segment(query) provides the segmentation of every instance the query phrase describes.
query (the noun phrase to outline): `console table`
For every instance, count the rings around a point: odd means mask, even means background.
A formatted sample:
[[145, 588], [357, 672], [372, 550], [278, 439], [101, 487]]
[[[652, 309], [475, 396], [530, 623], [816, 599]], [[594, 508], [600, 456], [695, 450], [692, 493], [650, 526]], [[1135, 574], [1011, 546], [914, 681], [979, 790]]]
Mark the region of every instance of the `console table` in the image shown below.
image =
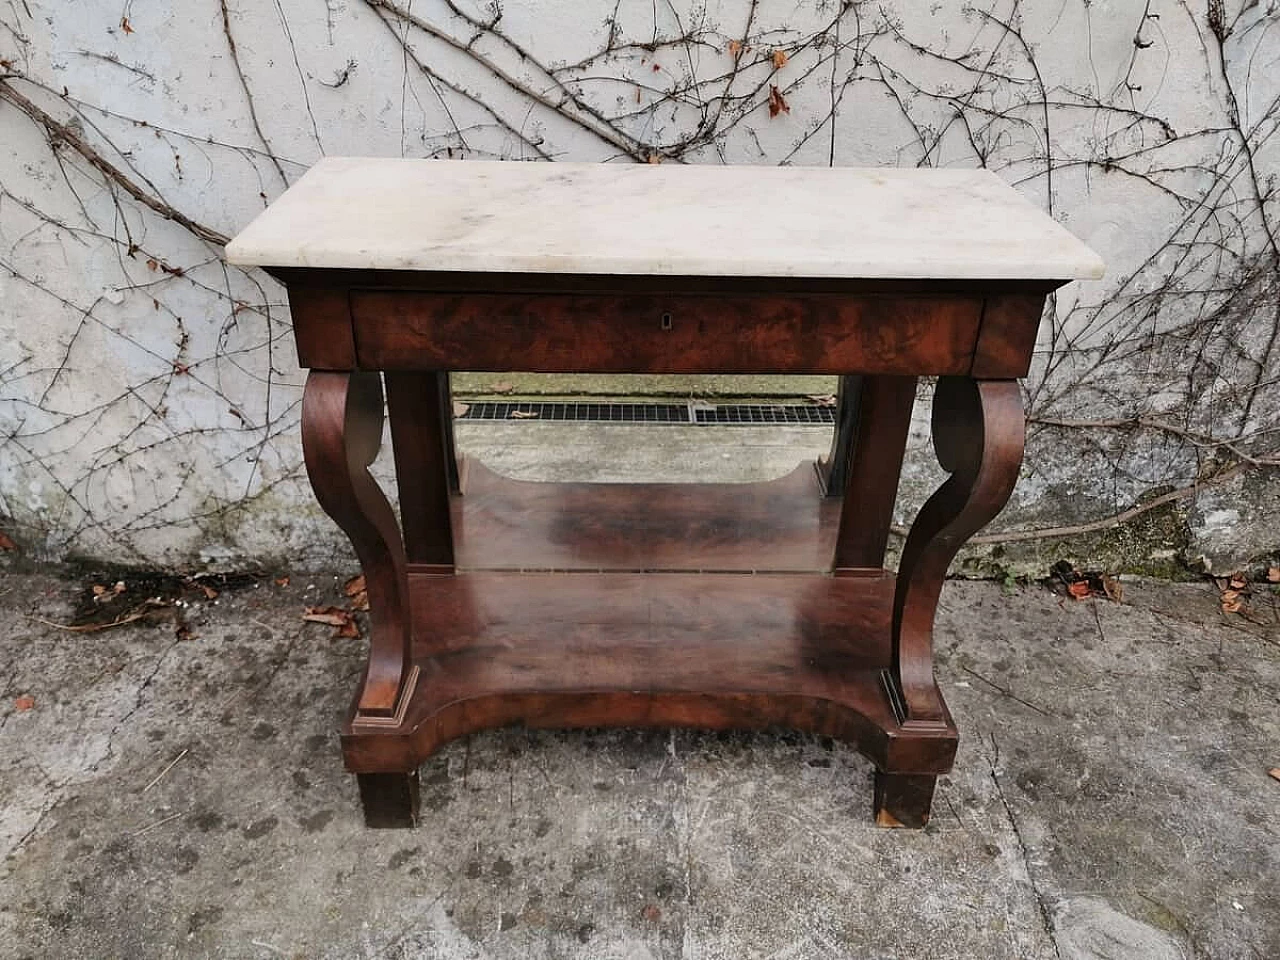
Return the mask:
[[[477, 162], [337, 158], [320, 161], [227, 246], [229, 262], [263, 267], [287, 286], [300, 362], [309, 369], [301, 417], [306, 467], [318, 501], [351, 540], [367, 578], [371, 631], [368, 664], [341, 734], [346, 765], [356, 775], [369, 826], [409, 826], [417, 820], [417, 765], [448, 740], [495, 725], [802, 728], [852, 743], [875, 764], [874, 815], [882, 826], [923, 826], [938, 776], [951, 770], [958, 734], [933, 676], [932, 627], [945, 572], [960, 546], [1003, 507], [1018, 477], [1025, 428], [1018, 379], [1027, 373], [1046, 295], [1069, 280], [1101, 276], [1099, 257], [988, 171]], [[771, 482], [751, 484], [548, 484], [511, 481], [454, 455], [449, 371], [840, 374], [837, 427], [830, 456]], [[915, 517], [895, 576], [883, 566], [917, 379], [935, 376], [932, 440], [947, 478]], [[400, 519], [367, 470], [381, 444], [385, 387], [399, 495]]]

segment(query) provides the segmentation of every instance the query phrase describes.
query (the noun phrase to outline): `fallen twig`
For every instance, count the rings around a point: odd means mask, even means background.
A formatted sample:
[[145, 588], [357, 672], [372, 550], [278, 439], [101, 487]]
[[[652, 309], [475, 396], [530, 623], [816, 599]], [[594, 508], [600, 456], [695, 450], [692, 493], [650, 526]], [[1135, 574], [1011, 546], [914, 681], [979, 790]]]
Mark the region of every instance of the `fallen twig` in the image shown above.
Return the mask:
[[157, 784], [172, 768], [188, 754], [190, 748], [184, 748], [157, 776], [144, 787], [141, 793], [144, 794]]
[[105, 624], [90, 624], [72, 625], [62, 624], [33, 615], [27, 615], [27, 618], [38, 623], [68, 632], [81, 633], [88, 633], [97, 632], [123, 625], [142, 619], [148, 611], [135, 612]]
[[1046, 717], [1051, 716], [1049, 712], [1038, 706], [1016, 695], [1006, 688], [971, 669], [961, 665], [962, 670], [1011, 699]]
[[175, 820], [183, 816], [185, 811], [173, 814], [159, 821], [155, 822], [132, 833], [131, 836], [140, 836], [152, 830]]

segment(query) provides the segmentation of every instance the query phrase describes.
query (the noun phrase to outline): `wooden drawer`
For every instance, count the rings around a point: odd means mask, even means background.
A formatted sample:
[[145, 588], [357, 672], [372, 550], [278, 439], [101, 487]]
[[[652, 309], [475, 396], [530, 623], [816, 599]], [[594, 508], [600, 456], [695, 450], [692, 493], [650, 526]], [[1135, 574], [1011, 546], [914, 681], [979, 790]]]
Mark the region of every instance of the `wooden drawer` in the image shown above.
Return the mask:
[[451, 293], [407, 290], [353, 289], [349, 295], [357, 365], [365, 369], [636, 373], [853, 373], [919, 375], [966, 374], [971, 368], [980, 325], [983, 298], [959, 296], [886, 297], [837, 295], [772, 296], [672, 295]]

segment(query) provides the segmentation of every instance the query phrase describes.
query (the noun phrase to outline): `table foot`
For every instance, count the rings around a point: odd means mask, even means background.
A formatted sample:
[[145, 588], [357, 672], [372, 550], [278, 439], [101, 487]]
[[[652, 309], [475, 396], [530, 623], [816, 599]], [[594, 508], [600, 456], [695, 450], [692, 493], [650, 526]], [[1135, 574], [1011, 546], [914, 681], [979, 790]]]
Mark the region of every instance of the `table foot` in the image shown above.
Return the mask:
[[937, 776], [930, 774], [905, 774], [876, 771], [874, 785], [874, 815], [878, 826], [889, 828], [923, 828], [929, 820]]
[[372, 773], [356, 774], [366, 826], [372, 828], [411, 828], [417, 824], [419, 808], [419, 775], [416, 769], [410, 772]]

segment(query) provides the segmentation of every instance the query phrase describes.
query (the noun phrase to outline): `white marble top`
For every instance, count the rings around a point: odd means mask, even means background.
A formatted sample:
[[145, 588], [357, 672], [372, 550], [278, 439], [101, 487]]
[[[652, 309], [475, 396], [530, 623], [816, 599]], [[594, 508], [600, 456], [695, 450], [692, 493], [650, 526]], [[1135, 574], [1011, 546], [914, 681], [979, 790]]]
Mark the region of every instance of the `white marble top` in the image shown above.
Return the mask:
[[320, 161], [227, 245], [227, 260], [242, 265], [435, 271], [840, 278], [1021, 279], [1098, 278], [1104, 273], [1101, 258], [990, 171], [957, 169], [880, 169], [505, 162], [330, 158]]

